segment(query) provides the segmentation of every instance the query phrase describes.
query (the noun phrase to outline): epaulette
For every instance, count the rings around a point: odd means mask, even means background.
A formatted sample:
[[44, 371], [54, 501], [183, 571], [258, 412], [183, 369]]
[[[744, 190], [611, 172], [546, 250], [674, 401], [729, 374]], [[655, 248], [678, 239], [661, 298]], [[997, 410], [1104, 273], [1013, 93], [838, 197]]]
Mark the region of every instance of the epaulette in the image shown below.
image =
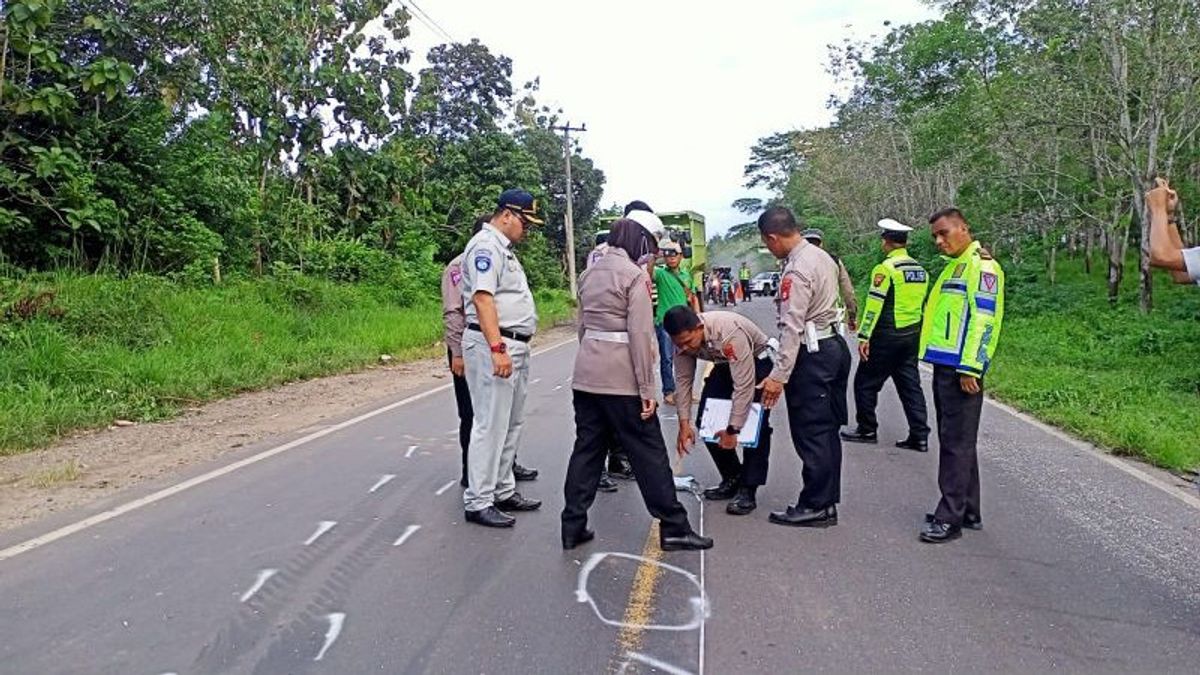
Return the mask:
[[978, 250], [979, 255], [982, 260], [994, 260], [993, 256], [990, 253], [987, 249], [981, 246]]

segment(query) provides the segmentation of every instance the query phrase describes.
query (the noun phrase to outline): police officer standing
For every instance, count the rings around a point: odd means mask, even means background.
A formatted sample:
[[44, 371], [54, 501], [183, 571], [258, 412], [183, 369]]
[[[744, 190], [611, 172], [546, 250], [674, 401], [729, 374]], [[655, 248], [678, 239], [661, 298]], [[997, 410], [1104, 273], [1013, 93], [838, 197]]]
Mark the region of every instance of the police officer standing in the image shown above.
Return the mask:
[[692, 531], [686, 511], [675, 495], [674, 480], [657, 413], [655, 378], [657, 355], [649, 279], [636, 261], [656, 252], [657, 238], [632, 219], [621, 219], [613, 223], [609, 238], [610, 251], [582, 275], [579, 281], [579, 347], [572, 379], [576, 437], [564, 484], [565, 505], [561, 515], [561, 537], [563, 549], [570, 549], [594, 539], [594, 532], [587, 527], [587, 512], [593, 502], [607, 453], [604, 440], [611, 431], [631, 461], [639, 490], [651, 515], [660, 521], [660, 545], [663, 550], [708, 549], [713, 541]]
[[686, 306], [677, 306], [666, 313], [663, 324], [677, 350], [674, 363], [675, 377], [679, 387], [675, 402], [678, 413], [677, 449], [682, 454], [690, 449], [696, 437], [691, 421], [691, 403], [697, 359], [704, 359], [714, 364], [704, 383], [696, 419], [702, 421], [708, 400], [727, 399], [731, 401], [731, 412], [726, 428], [705, 444], [722, 478], [721, 484], [704, 492], [705, 498], [711, 500], [733, 499], [726, 507], [727, 514], [746, 515], [756, 509], [756, 489], [766, 483], [772, 430], [766, 415], [761, 418], [757, 445], [743, 448], [743, 461], [739, 461], [736, 450], [739, 437], [750, 416], [752, 404], [761, 399], [761, 391], [755, 386], [770, 374], [773, 364], [767, 356], [769, 338], [750, 319], [728, 311], [712, 311], [698, 314]]
[[791, 437], [803, 464], [802, 475], [803, 486], [796, 504], [770, 514], [770, 521], [782, 525], [810, 527], [826, 527], [837, 524], [837, 504], [840, 500], [840, 482], [842, 451], [839, 429], [847, 420], [846, 391], [851, 359], [846, 342], [834, 328], [838, 290], [838, 265], [829, 254], [805, 240], [791, 211], [783, 207], [772, 207], [759, 216], [758, 225], [763, 243], [777, 259], [785, 259], [779, 295], [778, 318], [780, 347], [774, 369], [762, 383], [764, 408], [772, 408], [785, 391]]
[[908, 437], [895, 443], [898, 448], [926, 452], [929, 428], [917, 361], [922, 313], [928, 282], [926, 270], [906, 252], [907, 237], [912, 228], [891, 219], [879, 220], [884, 260], [872, 270], [871, 283], [858, 336], [859, 363], [854, 380], [857, 427], [854, 431], [841, 433], [845, 441], [876, 444], [878, 423], [875, 412], [879, 392], [887, 378], [892, 379], [908, 422]]
[[[466, 322], [463, 296], [461, 291], [463, 254], [461, 254], [449, 262], [443, 272], [441, 284], [443, 311], [444, 334], [459, 420], [459, 437], [462, 456], [462, 469], [460, 484], [464, 488], [468, 486], [468, 470], [467, 459], [474, 414], [465, 373], [465, 364], [462, 352], [462, 338]], [[517, 481], [535, 480], [539, 474], [536, 469], [524, 467], [514, 461], [513, 473]], [[472, 227], [473, 237], [490, 220], [490, 216], [479, 216]]]
[[[846, 267], [838, 257], [830, 253], [838, 266], [838, 279], [839, 295], [848, 326], [852, 332], [858, 329], [857, 322], [858, 310], [857, 299], [853, 285]], [[823, 230], [816, 228], [809, 228], [804, 231], [803, 235], [805, 240], [823, 249]]]
[[523, 423], [530, 354], [529, 342], [537, 329], [537, 313], [524, 270], [510, 247], [523, 238], [526, 227], [544, 222], [537, 216], [537, 203], [529, 192], [513, 189], [502, 193], [490, 221], [471, 240], [464, 251], [462, 265], [462, 292], [466, 314], [466, 329], [462, 340], [468, 386], [475, 415], [468, 452], [468, 486], [464, 494], [467, 521], [490, 527], [511, 527], [516, 522], [506, 511], [531, 511], [541, 507], [541, 501], [522, 497], [516, 490], [513, 469]]
[[973, 238], [962, 212], [952, 207], [934, 213], [929, 219], [936, 244], [949, 261], [934, 285], [926, 306], [920, 337], [920, 358], [934, 365], [933, 392], [940, 448], [938, 478], [941, 498], [934, 512], [928, 515], [919, 539], [929, 543], [941, 543], [960, 538], [962, 526], [978, 530], [981, 526], [980, 484], [976, 443], [983, 400], [983, 380], [996, 349], [1004, 311], [1004, 275], [1000, 266]]

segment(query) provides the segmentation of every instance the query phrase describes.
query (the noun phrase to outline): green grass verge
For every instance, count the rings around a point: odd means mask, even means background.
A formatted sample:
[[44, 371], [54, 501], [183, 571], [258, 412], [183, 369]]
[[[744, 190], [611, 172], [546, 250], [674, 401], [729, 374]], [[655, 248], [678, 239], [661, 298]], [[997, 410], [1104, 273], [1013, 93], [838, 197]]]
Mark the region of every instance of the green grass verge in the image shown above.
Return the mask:
[[[13, 454], [44, 445], [72, 431], [106, 425], [117, 419], [149, 421], [170, 417], [184, 407], [286, 382], [358, 369], [377, 362], [381, 354], [390, 354], [402, 361], [437, 355], [442, 330], [439, 305], [402, 306], [387, 288], [331, 283], [300, 276], [231, 282], [216, 288], [187, 287], [153, 277], [116, 278], [59, 274], [0, 280], [0, 455]], [[538, 306], [544, 325], [570, 318], [572, 309], [565, 292], [538, 292]]]
[[1172, 285], [1164, 275], [1156, 277], [1154, 311], [1144, 316], [1137, 310], [1136, 277], [1127, 277], [1118, 307], [1110, 307], [1106, 300], [1103, 270], [1086, 276], [1080, 264], [1070, 260], [1060, 266], [1057, 283], [1050, 286], [1041, 270], [1007, 269], [1008, 285], [1006, 315], [997, 359], [987, 381], [991, 395], [1083, 438], [1120, 453], [1142, 457], [1165, 468], [1179, 470], [1200, 468], [1200, 287]]

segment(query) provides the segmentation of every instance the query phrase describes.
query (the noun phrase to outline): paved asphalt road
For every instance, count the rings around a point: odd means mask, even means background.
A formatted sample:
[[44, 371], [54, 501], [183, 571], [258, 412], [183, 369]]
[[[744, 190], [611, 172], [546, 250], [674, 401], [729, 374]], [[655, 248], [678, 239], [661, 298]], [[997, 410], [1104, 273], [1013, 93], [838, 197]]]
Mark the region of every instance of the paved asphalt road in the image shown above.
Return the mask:
[[[441, 390], [349, 425], [310, 428], [323, 435], [163, 498], [153, 490], [0, 538], [0, 550], [147, 494], [157, 501], [17, 555], [0, 551], [0, 673], [567, 673], [648, 672], [768, 673], [814, 671], [1197, 672], [1200, 668], [1200, 533], [1196, 500], [1169, 491], [993, 405], [985, 409], [981, 442], [985, 529], [944, 547], [920, 544], [915, 536], [923, 515], [936, 502], [936, 453], [918, 454], [881, 446], [846, 446], [841, 525], [817, 532], [769, 525], [766, 512], [795, 499], [800, 466], [788, 441], [785, 411], [775, 411], [776, 452], [758, 512], [743, 518], [728, 517], [720, 504], [707, 507], [702, 526], [717, 542], [709, 553], [661, 553], [647, 543], [651, 523], [631, 482], [614, 495], [600, 495], [591, 515], [597, 541], [566, 554], [557, 546], [561, 483], [573, 438], [569, 381], [575, 347], [565, 344], [535, 358], [522, 463], [540, 468], [543, 478], [520, 489], [547, 502], [541, 513], [521, 515], [514, 531], [491, 531], [462, 522], [452, 394]], [[882, 439], [901, 438], [903, 419], [890, 384], [882, 395]], [[702, 447], [681, 468], [707, 485], [716, 480]], [[772, 319], [768, 301], [740, 307], [766, 327]], [[283, 438], [224, 461], [223, 467], [296, 439]], [[707, 598], [708, 620], [695, 626], [701, 583]], [[681, 492], [698, 526], [700, 500]]]

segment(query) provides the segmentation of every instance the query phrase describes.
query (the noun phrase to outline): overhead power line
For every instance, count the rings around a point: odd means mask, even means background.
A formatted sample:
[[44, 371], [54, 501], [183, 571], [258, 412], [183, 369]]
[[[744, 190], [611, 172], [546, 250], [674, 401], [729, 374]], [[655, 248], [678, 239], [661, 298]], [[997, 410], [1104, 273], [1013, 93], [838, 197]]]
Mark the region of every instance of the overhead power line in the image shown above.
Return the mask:
[[450, 33], [434, 20], [430, 14], [418, 6], [416, 3], [411, 0], [405, 4], [416, 12], [414, 15], [426, 26], [449, 42], [453, 43], [457, 41], [452, 37]]

